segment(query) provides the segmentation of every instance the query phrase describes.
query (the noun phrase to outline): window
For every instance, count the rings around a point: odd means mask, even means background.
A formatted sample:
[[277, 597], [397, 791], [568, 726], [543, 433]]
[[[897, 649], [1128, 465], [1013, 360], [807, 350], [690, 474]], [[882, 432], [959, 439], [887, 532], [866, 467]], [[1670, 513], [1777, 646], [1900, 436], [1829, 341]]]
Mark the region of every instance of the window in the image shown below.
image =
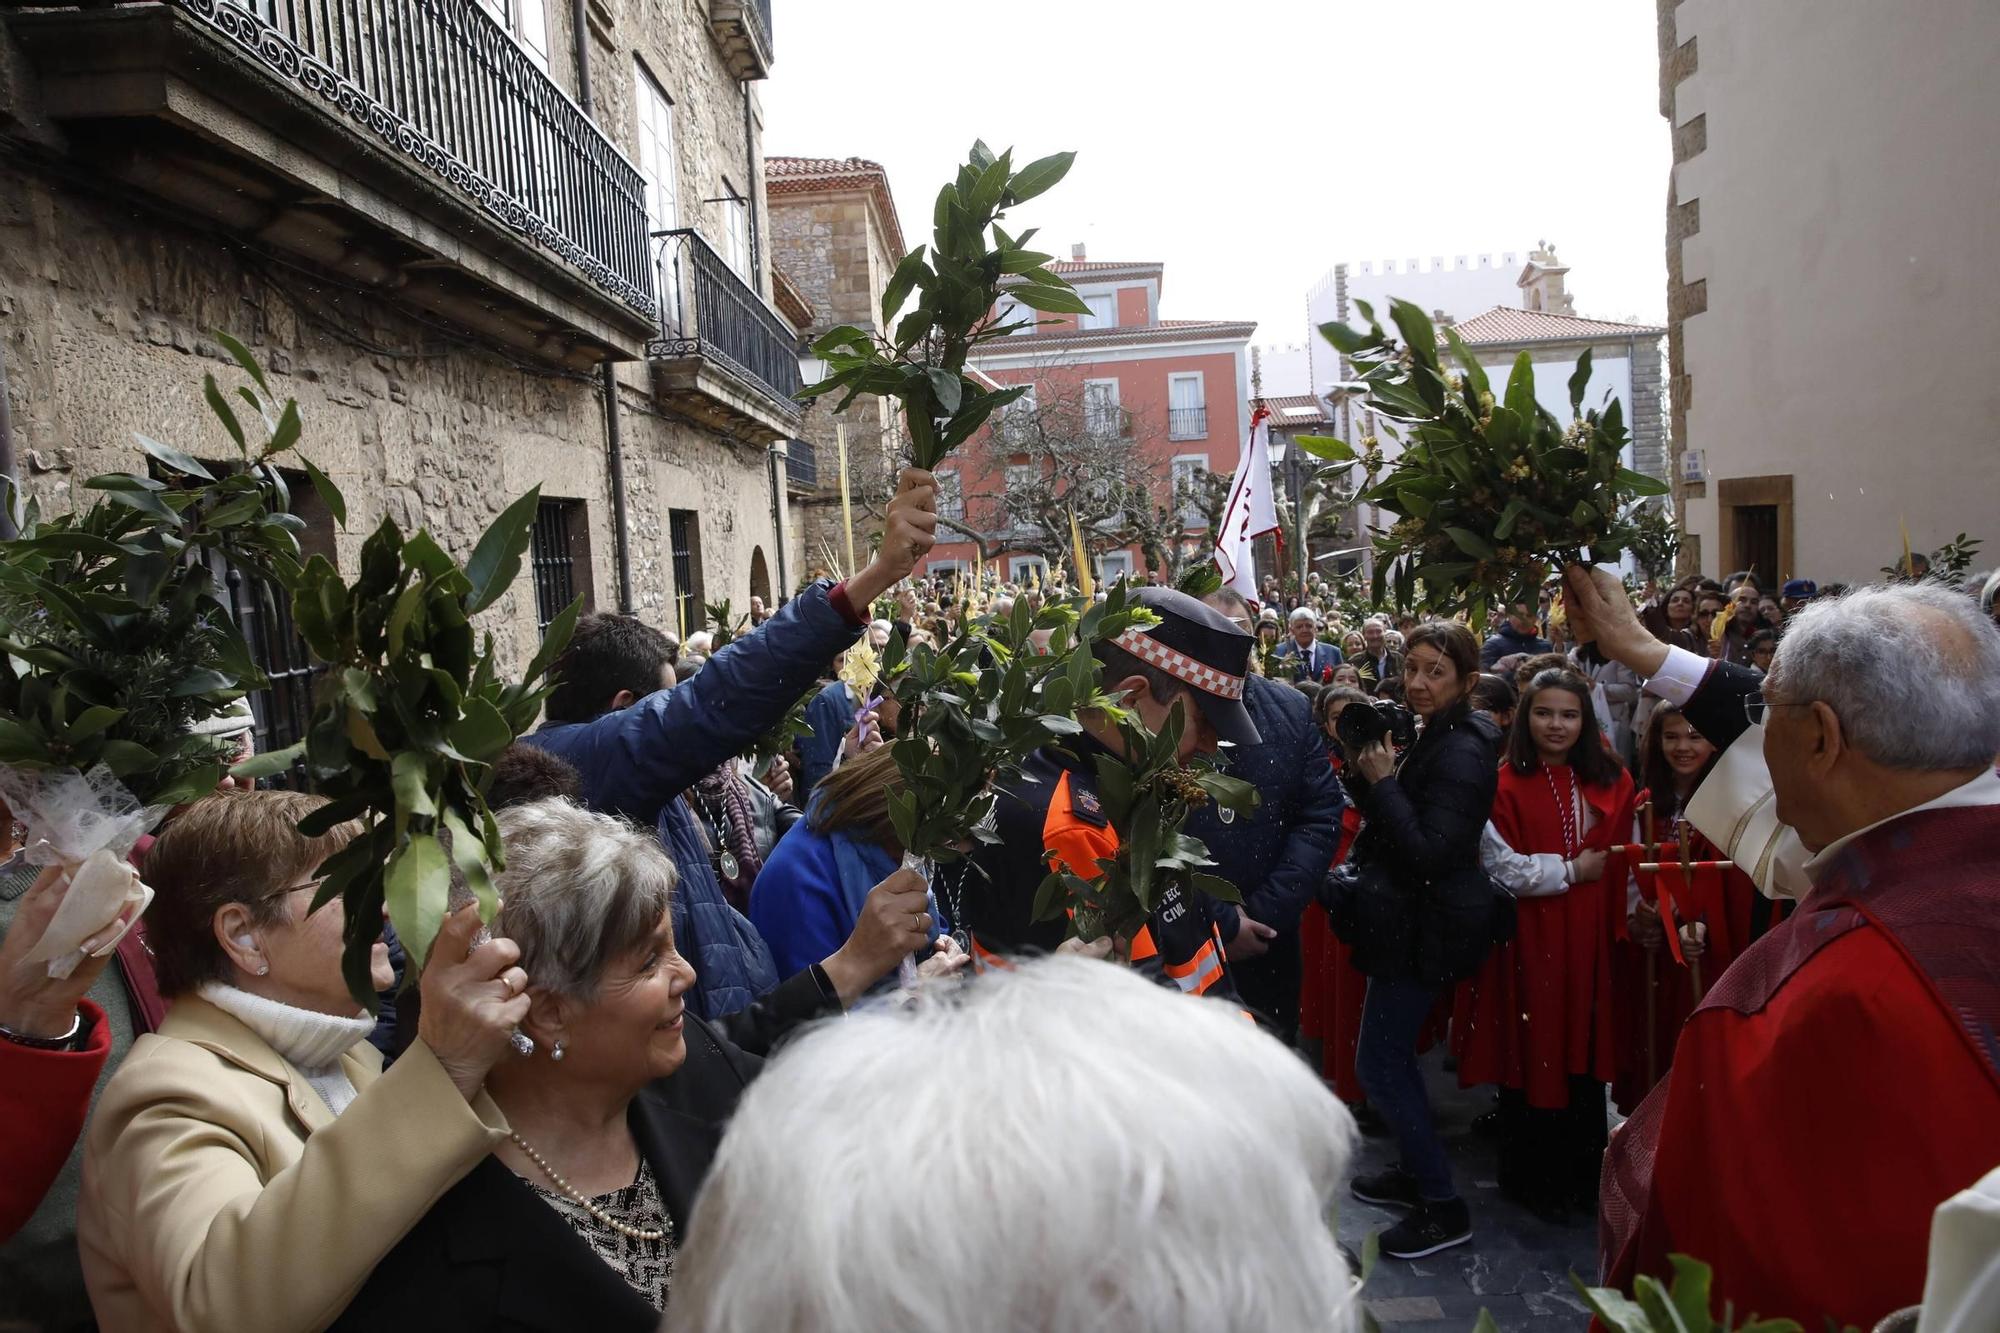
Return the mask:
[[1133, 573], [1133, 559], [1130, 552], [1121, 550], [1104, 553], [1097, 558], [1099, 570], [1099, 582], [1107, 587], [1120, 580], [1129, 580]]
[[1032, 531], [1034, 527], [1031, 514], [1025, 508], [1029, 492], [1035, 484], [1037, 470], [1034, 464], [1029, 463], [1007, 464], [1005, 473], [1007, 509], [1016, 531]]
[[545, 0], [479, 0], [479, 2], [503, 29], [513, 36], [533, 62], [545, 72], [548, 68], [548, 29]]
[[531, 537], [530, 563], [534, 584], [538, 628], [545, 632], [550, 622], [581, 594], [584, 598], [586, 612], [591, 608], [590, 569], [587, 509], [582, 501], [554, 499], [540, 500]]
[[649, 228], [655, 232], [677, 227], [676, 181], [671, 101], [643, 65], [635, 61], [635, 96], [638, 120], [637, 163], [645, 188]]
[[1171, 474], [1175, 497], [1181, 505], [1182, 521], [1190, 528], [1206, 527], [1208, 519], [1200, 500], [1202, 479], [1208, 470], [1208, 458], [1204, 455], [1184, 455], [1173, 458], [1171, 466]]
[[1078, 316], [1078, 328], [1086, 330], [1115, 327], [1117, 323], [1116, 312], [1116, 297], [1114, 293], [1083, 295], [1082, 300], [1089, 308], [1088, 312]]
[[1029, 307], [1004, 296], [997, 305], [997, 325], [1016, 324], [1027, 320], [1029, 327], [1014, 330], [1018, 336], [1031, 336], [1035, 331], [1032, 325], [1043, 317], [1038, 312]]
[[701, 584], [699, 548], [699, 514], [692, 510], [669, 509], [669, 538], [675, 606], [675, 631], [684, 642], [689, 632], [699, 629], [707, 622]]
[[741, 195], [728, 179], [724, 177], [722, 184], [723, 258], [739, 276], [749, 277], [750, 253], [748, 234], [749, 201]]
[[1119, 382], [1115, 379], [1094, 379], [1084, 381], [1085, 429], [1094, 436], [1123, 436], [1123, 416], [1119, 403]]
[[962, 483], [959, 473], [954, 469], [941, 469], [934, 474], [938, 482], [937, 511], [941, 518], [964, 522], [964, 501]]
[[1200, 372], [1171, 374], [1168, 379], [1169, 399], [1169, 438], [1173, 440], [1191, 440], [1206, 439], [1208, 434], [1204, 379]]
[[1029, 556], [1015, 556], [1009, 560], [1009, 580], [1018, 583], [1027, 583], [1031, 575], [1039, 581], [1045, 582], [1048, 574], [1048, 567], [1045, 561], [1039, 557]]
[[1002, 408], [998, 429], [1003, 441], [1014, 443], [1024, 442], [1034, 437], [1037, 408], [1036, 389], [1030, 385], [1025, 394]]

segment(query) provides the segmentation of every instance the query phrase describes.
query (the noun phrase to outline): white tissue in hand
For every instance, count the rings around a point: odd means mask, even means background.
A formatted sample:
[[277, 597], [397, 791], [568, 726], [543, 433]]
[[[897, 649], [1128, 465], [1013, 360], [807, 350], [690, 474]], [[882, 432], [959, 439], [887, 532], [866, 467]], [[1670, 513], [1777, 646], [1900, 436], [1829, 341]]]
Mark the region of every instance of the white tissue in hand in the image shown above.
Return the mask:
[[154, 896], [128, 861], [107, 849], [94, 851], [81, 865], [67, 872], [69, 884], [49, 926], [25, 961], [47, 961], [50, 977], [67, 977], [86, 957], [81, 946], [117, 922], [120, 927], [94, 951], [99, 957], [108, 952], [134, 924]]

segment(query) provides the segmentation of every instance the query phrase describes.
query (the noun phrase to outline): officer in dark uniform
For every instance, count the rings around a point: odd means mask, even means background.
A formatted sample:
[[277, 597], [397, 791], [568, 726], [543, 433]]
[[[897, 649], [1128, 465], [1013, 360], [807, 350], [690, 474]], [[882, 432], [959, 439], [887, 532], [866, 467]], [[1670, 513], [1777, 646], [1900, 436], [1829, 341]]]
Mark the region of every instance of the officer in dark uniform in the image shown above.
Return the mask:
[[[989, 966], [1002, 955], [1053, 950], [1067, 934], [1064, 921], [1034, 921], [1032, 908], [1038, 888], [1055, 862], [1088, 879], [1101, 874], [1095, 861], [1115, 854], [1118, 842], [1097, 799], [1095, 757], [1124, 751], [1116, 725], [1099, 714], [1080, 714], [1085, 733], [1063, 748], [1047, 747], [1030, 756], [1019, 773], [1001, 783], [994, 813], [1001, 842], [980, 846], [960, 889], [962, 920], [952, 924], [967, 935], [976, 963]], [[1176, 709], [1182, 713], [1181, 756], [1214, 752], [1222, 741], [1255, 746], [1260, 738], [1243, 701], [1244, 680], [1254, 639], [1224, 616], [1192, 597], [1170, 588], [1140, 588], [1130, 598], [1159, 616], [1158, 622], [1096, 646], [1106, 692], [1119, 693], [1147, 726], [1157, 732]], [[1130, 947], [1133, 964], [1194, 993], [1232, 994], [1216, 926], [1217, 903], [1177, 888], [1167, 891]]]

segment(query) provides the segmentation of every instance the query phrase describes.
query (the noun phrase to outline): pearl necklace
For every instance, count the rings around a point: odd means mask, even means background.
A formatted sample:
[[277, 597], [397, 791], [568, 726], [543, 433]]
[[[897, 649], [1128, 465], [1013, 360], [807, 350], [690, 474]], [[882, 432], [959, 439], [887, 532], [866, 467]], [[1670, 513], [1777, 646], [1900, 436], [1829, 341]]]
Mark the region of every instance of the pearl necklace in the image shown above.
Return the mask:
[[547, 1176], [564, 1196], [584, 1209], [597, 1221], [628, 1238], [648, 1242], [663, 1241], [671, 1230], [671, 1225], [661, 1229], [638, 1228], [618, 1221], [599, 1208], [586, 1196], [576, 1189], [515, 1131], [510, 1131], [510, 1138]]

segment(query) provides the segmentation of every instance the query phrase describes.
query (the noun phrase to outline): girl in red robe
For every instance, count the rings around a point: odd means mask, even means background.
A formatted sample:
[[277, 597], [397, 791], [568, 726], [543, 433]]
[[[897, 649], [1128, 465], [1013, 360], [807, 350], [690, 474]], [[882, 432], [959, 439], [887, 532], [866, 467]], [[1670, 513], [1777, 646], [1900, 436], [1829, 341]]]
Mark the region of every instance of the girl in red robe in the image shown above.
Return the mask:
[[[1669, 1068], [1681, 1026], [1698, 1001], [1695, 984], [1697, 966], [1704, 987], [1712, 985], [1737, 956], [1788, 913], [1791, 903], [1765, 898], [1743, 870], [1708, 868], [1685, 876], [1671, 868], [1637, 877], [1638, 892], [1629, 907], [1628, 930], [1613, 954], [1621, 1036], [1613, 1098], [1628, 1114]], [[1652, 801], [1654, 826], [1663, 865], [1676, 861], [1686, 802], [1720, 757], [1716, 748], [1693, 728], [1678, 706], [1661, 702], [1651, 715], [1640, 753], [1640, 774]], [[1661, 879], [1679, 926], [1682, 962], [1675, 959], [1664, 941], [1660, 903]], [[1714, 862], [1727, 857], [1691, 826], [1687, 830], [1691, 862]], [[1647, 1026], [1649, 973], [1651, 983], [1651, 1032]]]
[[1614, 937], [1626, 909], [1626, 883], [1607, 883], [1605, 849], [1631, 841], [1636, 786], [1606, 745], [1592, 705], [1590, 683], [1570, 670], [1550, 668], [1533, 677], [1516, 712], [1490, 821], [1514, 874], [1487, 865], [1519, 897], [1517, 931], [1459, 991], [1452, 1033], [1462, 1086], [1493, 1082], [1500, 1088], [1500, 1183], [1502, 1191], [1552, 1221], [1574, 1207], [1594, 1215], [1598, 1174], [1607, 1133], [1605, 1087], [1616, 1072], [1611, 954]]

